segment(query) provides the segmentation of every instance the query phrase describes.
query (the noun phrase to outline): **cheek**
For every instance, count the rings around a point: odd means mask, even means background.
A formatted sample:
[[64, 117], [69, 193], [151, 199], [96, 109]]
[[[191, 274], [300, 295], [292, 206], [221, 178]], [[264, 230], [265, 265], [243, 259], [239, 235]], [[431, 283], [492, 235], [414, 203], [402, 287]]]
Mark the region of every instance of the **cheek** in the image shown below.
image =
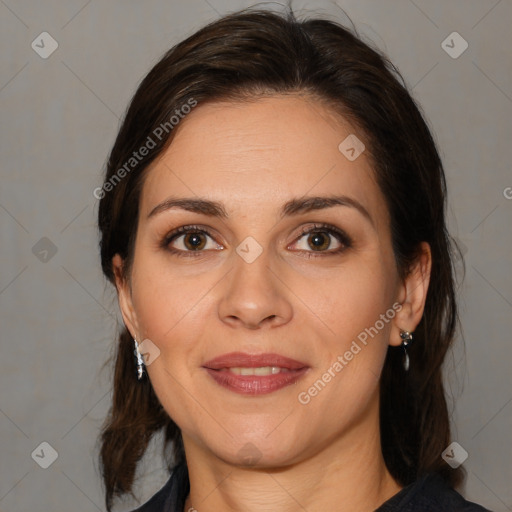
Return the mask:
[[321, 417], [324, 429], [337, 430], [340, 421], [352, 421], [366, 410], [378, 389], [380, 375], [387, 351], [391, 321], [394, 316], [393, 303], [393, 274], [385, 264], [373, 260], [372, 265], [361, 264], [357, 264], [333, 273], [331, 279], [315, 287], [309, 279], [301, 283], [310, 301], [305, 301], [312, 311], [305, 320], [306, 327], [317, 323], [325, 334], [318, 337], [316, 352], [318, 356], [317, 364], [311, 377], [302, 383], [297, 393], [303, 392], [299, 399], [312, 416]]
[[[333, 273], [331, 279], [322, 283], [321, 289], [313, 287], [309, 281], [304, 281], [304, 286], [309, 286], [309, 297], [315, 297], [315, 304], [311, 303], [311, 308], [322, 320], [320, 327], [326, 334], [320, 337], [321, 353], [314, 375], [300, 388], [310, 397], [308, 390], [320, 379], [319, 388], [323, 389], [323, 383], [327, 383], [324, 390], [315, 397], [311, 410], [325, 411], [330, 410], [337, 411], [338, 417], [344, 417], [348, 408], [358, 414], [368, 406], [368, 402], [374, 395], [378, 387], [378, 376], [380, 375], [387, 351], [392, 318], [394, 317], [393, 302], [393, 274], [382, 260], [373, 259], [372, 265], [359, 259], [356, 263]], [[310, 315], [310, 323], [314, 318]], [[334, 422], [330, 427], [335, 428]]]
[[163, 264], [160, 259], [139, 266], [133, 277], [133, 301], [141, 329], [146, 337], [153, 337], [156, 342], [166, 345], [171, 348], [177, 344], [172, 342], [176, 334], [186, 327], [190, 335], [182, 339], [182, 343], [194, 339], [193, 330], [198, 329], [205, 320], [200, 314], [202, 309], [208, 304], [208, 292], [215, 284], [215, 276], [205, 273], [199, 276], [187, 277], [170, 265]]
[[[201, 392], [193, 387], [201, 361], [200, 341], [207, 337], [205, 309], [211, 307], [211, 298], [205, 292], [213, 286], [214, 282], [206, 275], [200, 278], [192, 279], [181, 276], [175, 272], [166, 271], [164, 266], [149, 265], [139, 269], [139, 274], [133, 279], [133, 290], [134, 304], [142, 335], [158, 347], [158, 357], [146, 369], [157, 397], [171, 418], [186, 429], [191, 419], [204, 413], [200, 409], [194, 410], [196, 402], [189, 397], [201, 397]], [[186, 410], [182, 405], [187, 404]]]
[[348, 343], [363, 330], [371, 326], [392, 306], [393, 298], [393, 274], [385, 265], [383, 260], [374, 259], [370, 262], [355, 258], [350, 263], [330, 273], [328, 278], [312, 279], [311, 276], [296, 278], [296, 288], [299, 296], [306, 306], [306, 314], [312, 320], [319, 319], [329, 333], [342, 343]]

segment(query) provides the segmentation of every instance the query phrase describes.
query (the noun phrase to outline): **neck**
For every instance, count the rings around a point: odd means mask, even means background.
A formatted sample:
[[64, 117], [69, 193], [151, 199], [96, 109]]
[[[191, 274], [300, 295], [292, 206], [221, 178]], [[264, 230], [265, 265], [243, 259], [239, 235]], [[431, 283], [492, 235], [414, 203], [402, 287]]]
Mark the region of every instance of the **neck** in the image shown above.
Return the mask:
[[260, 512], [264, 510], [279, 510], [283, 512], [338, 510], [346, 512], [372, 512], [402, 488], [392, 477], [386, 467], [382, 456], [378, 420], [371, 429], [360, 424], [336, 439], [330, 441], [312, 457], [289, 465], [278, 467], [240, 467], [229, 464], [212, 454], [208, 454], [184, 436], [190, 483], [190, 491], [184, 511], [213, 512], [220, 510], [228, 512]]

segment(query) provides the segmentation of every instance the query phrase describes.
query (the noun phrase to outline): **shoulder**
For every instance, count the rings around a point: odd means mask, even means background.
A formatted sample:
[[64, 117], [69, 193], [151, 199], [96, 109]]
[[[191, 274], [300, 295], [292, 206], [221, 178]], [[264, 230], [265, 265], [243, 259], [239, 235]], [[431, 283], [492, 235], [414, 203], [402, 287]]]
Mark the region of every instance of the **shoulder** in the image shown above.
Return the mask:
[[450, 487], [440, 475], [434, 473], [430, 473], [417, 481], [403, 489], [380, 507], [376, 512], [422, 512], [427, 510], [430, 512], [492, 512], [487, 509], [475, 503], [465, 500], [462, 495]]
[[170, 477], [163, 487], [146, 502], [136, 509], [130, 512], [167, 512], [182, 511], [184, 506], [185, 499], [188, 494], [189, 485], [187, 468], [185, 464], [180, 464], [173, 469]]

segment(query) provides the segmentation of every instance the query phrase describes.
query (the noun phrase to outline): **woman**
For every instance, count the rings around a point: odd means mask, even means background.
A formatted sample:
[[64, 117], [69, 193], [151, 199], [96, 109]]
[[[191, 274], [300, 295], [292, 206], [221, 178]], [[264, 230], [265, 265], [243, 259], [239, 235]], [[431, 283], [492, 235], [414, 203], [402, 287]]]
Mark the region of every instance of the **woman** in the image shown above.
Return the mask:
[[99, 209], [103, 274], [115, 285], [124, 322], [116, 354], [113, 403], [102, 433], [101, 459], [108, 511], [115, 497], [131, 492], [136, 468], [152, 436], [162, 430], [171, 453], [169, 482], [138, 511], [342, 510], [347, 511], [485, 511], [453, 490], [463, 479], [462, 467], [447, 464], [442, 455], [452, 442], [440, 367], [454, 336], [457, 317], [451, 261], [451, 242], [445, 226], [445, 180], [442, 164], [427, 125], [390, 62], [342, 26], [320, 18], [298, 23], [294, 16], [251, 10], [229, 15], [201, 29], [169, 51], [143, 80], [129, 107], [109, 159]]

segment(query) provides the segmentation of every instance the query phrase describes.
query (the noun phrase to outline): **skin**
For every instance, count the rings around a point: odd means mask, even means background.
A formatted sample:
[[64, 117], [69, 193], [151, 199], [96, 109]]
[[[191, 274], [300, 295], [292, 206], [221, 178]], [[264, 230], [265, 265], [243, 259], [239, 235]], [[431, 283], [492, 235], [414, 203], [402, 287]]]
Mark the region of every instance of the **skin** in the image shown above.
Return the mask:
[[[337, 148], [350, 133], [364, 136], [312, 98], [298, 94], [262, 98], [249, 103], [218, 103], [199, 105], [181, 122], [170, 147], [151, 165], [142, 192], [133, 266], [127, 280], [123, 278], [121, 257], [113, 257], [119, 301], [125, 324], [138, 342], [148, 338], [161, 352], [146, 369], [161, 404], [182, 431], [191, 484], [185, 510], [216, 511], [306, 510], [310, 512], [338, 509], [341, 502], [345, 511], [372, 511], [401, 489], [384, 465], [379, 436], [379, 379], [388, 345], [400, 345], [399, 329], [414, 331], [422, 316], [431, 268], [430, 248], [425, 242], [416, 264], [405, 280], [400, 280], [392, 251], [389, 218], [384, 199], [376, 183], [367, 150], [351, 163]], [[275, 352], [304, 362], [311, 368], [299, 382], [263, 396], [240, 395], [219, 386], [201, 366], [211, 358], [233, 351], [256, 353]], [[324, 374], [365, 328], [372, 326], [396, 302], [403, 307], [307, 405], [296, 398]], [[372, 221], [351, 206], [339, 206], [282, 217], [278, 214], [285, 201], [304, 196], [326, 196], [344, 194], [364, 205]], [[147, 218], [153, 207], [170, 197], [198, 197], [222, 202], [229, 217], [223, 219], [174, 207]], [[161, 246], [161, 242], [173, 229], [189, 224], [210, 228], [213, 236], [203, 235], [204, 248], [194, 253], [189, 236], [180, 236], [168, 246], [195, 254], [180, 258]], [[353, 243], [336, 255], [334, 251], [343, 246], [334, 235], [324, 234], [321, 242], [331, 242], [321, 253], [300, 229], [318, 222], [329, 223], [348, 233]], [[251, 263], [247, 263], [235, 250], [248, 235], [254, 238], [264, 251]], [[244, 463], [242, 447], [248, 443], [258, 461]]]

